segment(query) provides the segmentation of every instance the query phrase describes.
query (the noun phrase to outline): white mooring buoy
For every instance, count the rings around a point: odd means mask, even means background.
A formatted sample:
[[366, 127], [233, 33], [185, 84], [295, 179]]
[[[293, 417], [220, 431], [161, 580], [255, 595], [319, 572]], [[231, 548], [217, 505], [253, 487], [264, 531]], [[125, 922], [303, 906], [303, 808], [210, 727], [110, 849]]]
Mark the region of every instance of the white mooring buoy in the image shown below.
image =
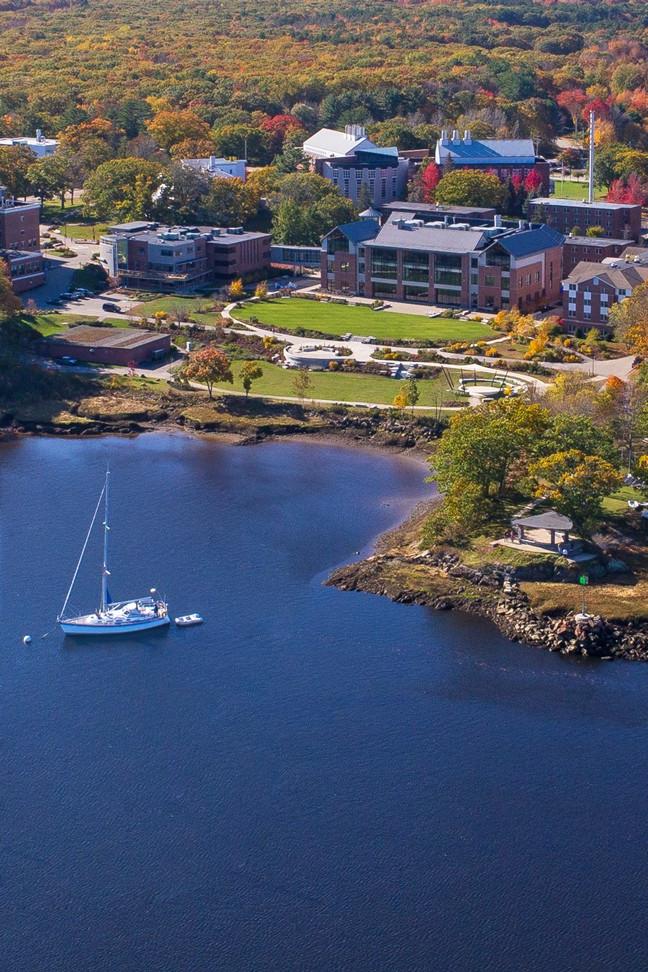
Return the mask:
[[31, 644], [32, 640], [31, 636], [29, 635], [24, 635], [22, 641], [24, 645], [26, 645]]

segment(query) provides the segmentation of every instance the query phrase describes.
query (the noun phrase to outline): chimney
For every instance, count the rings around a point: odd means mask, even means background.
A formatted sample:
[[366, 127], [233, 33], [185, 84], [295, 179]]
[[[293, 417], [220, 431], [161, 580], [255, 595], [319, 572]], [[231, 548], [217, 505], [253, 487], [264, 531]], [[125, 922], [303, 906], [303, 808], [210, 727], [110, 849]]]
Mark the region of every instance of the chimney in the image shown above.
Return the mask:
[[493, 226], [496, 228], [501, 228], [502, 226], [502, 219], [501, 215], [496, 214], [494, 217]]
[[38, 128], [36, 130], [36, 140], [39, 142], [43, 141], [42, 129]]
[[523, 230], [527, 229], [527, 225], [525, 221], [523, 219], [519, 219], [518, 222], [518, 228], [519, 230]]
[[210, 155], [209, 160], [208, 167], [210, 171], [214, 171], [216, 168], [216, 156], [212, 155]]
[[452, 135], [452, 142], [455, 143], [459, 142], [460, 140], [459, 134], [458, 130], [453, 130]]
[[464, 132], [464, 136], [463, 140], [465, 144], [471, 144], [472, 142], [471, 131], [469, 130], [465, 130]]

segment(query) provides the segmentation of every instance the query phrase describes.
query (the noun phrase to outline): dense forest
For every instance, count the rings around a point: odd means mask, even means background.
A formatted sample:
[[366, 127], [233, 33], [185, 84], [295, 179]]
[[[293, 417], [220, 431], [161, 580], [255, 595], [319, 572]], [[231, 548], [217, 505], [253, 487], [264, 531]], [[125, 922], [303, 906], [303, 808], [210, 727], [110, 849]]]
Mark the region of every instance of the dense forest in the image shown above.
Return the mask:
[[[374, 1], [361, 4], [288, 0], [280, 4], [265, 0], [159, 0], [153, 5], [129, 0], [0, 0], [0, 26], [3, 42], [0, 58], [0, 129], [3, 134], [23, 134], [39, 127], [51, 134], [97, 117], [109, 120], [128, 141], [146, 133], [146, 121], [161, 106], [192, 110], [215, 132], [226, 126], [259, 126], [259, 112], [270, 118], [294, 111], [308, 131], [318, 124], [340, 125], [350, 121], [368, 122], [378, 135], [393, 119], [410, 133], [405, 142], [429, 143], [430, 131], [442, 122], [482, 123], [484, 131], [501, 130], [547, 138], [576, 124], [588, 100], [596, 102], [602, 116], [614, 126], [615, 136], [642, 148], [648, 138], [643, 126], [648, 112], [648, 8], [642, 0], [585, 0], [581, 2], [456, 0], [452, 4], [429, 0]], [[272, 147], [261, 145], [251, 148], [266, 163]]]

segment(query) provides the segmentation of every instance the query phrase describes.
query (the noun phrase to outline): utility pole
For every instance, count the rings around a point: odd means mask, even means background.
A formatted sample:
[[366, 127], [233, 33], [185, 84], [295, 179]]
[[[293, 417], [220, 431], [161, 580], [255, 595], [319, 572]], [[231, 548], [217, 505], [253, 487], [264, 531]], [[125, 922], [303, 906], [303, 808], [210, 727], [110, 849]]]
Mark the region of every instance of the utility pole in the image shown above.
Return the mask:
[[588, 194], [588, 203], [591, 204], [594, 202], [594, 176], [595, 154], [595, 116], [594, 111], [590, 111], [589, 120], [589, 151]]

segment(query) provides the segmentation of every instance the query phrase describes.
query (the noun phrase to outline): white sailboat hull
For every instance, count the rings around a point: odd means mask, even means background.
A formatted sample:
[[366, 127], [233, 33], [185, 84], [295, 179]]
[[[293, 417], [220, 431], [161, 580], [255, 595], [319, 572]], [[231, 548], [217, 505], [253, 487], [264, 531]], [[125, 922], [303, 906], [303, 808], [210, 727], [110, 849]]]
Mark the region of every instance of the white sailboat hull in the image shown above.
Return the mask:
[[63, 634], [77, 636], [84, 635], [120, 635], [137, 633], [165, 626], [171, 622], [167, 616], [144, 620], [106, 623], [101, 621], [94, 622], [72, 619], [59, 622]]

